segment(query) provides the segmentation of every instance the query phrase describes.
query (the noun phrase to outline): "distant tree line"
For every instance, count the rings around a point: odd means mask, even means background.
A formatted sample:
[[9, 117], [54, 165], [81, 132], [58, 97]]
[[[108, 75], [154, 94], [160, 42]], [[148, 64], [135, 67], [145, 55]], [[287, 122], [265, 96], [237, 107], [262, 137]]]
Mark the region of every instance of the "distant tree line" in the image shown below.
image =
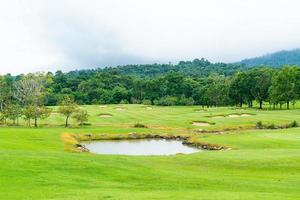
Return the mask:
[[[274, 108], [281, 108], [285, 104], [288, 110], [300, 97], [300, 69], [296, 66], [285, 66], [281, 68], [262, 67], [254, 68], [242, 68], [234, 72], [231, 70], [240, 68], [229, 67], [230, 72], [226, 72], [226, 68], [220, 71], [216, 71], [212, 70], [207, 74], [192, 74], [193, 71], [185, 71], [184, 73], [177, 69], [154, 75], [147, 76], [145, 72], [142, 76], [142, 71], [147, 71], [147, 66], [137, 66], [141, 73], [140, 75], [128, 73], [120, 72], [121, 67], [92, 70], [83, 70], [64, 73], [58, 70], [55, 74], [49, 73], [41, 73], [13, 76], [8, 74], [0, 77], [0, 107], [1, 119], [4, 123], [7, 119], [17, 124], [20, 117], [26, 120], [29, 126], [32, 122], [37, 127], [39, 119], [48, 117], [51, 112], [49, 106], [59, 105], [58, 112], [66, 117], [65, 126], [68, 126], [70, 117], [72, 117], [82, 124], [88, 120], [88, 114], [84, 110], [80, 109], [78, 105], [82, 104], [116, 104], [120, 103], [143, 104], [148, 104], [165, 106], [180, 105], [198, 105], [210, 107], [215, 106], [226, 106], [231, 105], [252, 107], [256, 101], [261, 109], [266, 101]], [[211, 66], [208, 61], [202, 59], [193, 61], [188, 64], [197, 63], [196, 65]], [[182, 61], [178, 66], [184, 65]]]

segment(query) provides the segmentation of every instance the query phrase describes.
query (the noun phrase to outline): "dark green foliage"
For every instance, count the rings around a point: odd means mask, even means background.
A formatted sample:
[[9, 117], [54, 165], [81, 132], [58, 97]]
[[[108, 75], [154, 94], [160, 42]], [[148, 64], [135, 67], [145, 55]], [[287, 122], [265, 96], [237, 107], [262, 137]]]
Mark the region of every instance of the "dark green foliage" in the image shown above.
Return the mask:
[[134, 126], [134, 128], [147, 128], [147, 126], [143, 124], [139, 123], [135, 123]]
[[297, 122], [295, 120], [289, 124], [288, 127], [291, 128], [298, 127], [299, 126]]
[[106, 68], [102, 71], [109, 72], [113, 72], [121, 74], [138, 76], [141, 77], [154, 77], [158, 76], [172, 72], [178, 72], [186, 75], [198, 77], [201, 76], [208, 76], [213, 73], [227, 76], [233, 74], [238, 71], [247, 68], [242, 64], [234, 64], [216, 63], [212, 63], [207, 60], [203, 58], [201, 59], [195, 59], [192, 61], [181, 61], [177, 64], [173, 65], [174, 64], [158, 64], [136, 65], [129, 65], [121, 66], [113, 68]]
[[264, 128], [262, 122], [260, 121], [256, 123], [256, 128], [259, 129], [263, 129]]
[[[182, 61], [175, 65], [169, 64], [137, 65], [131, 65], [113, 68], [73, 71], [65, 73], [58, 71], [54, 74], [50, 73], [45, 74], [27, 75], [22, 75], [15, 77], [8, 75], [0, 76], [0, 111], [3, 112], [4, 108], [12, 102], [16, 102], [23, 105], [35, 103], [36, 104], [49, 106], [58, 105], [67, 96], [77, 104], [138, 104], [167, 106], [182, 105], [200, 105], [210, 107], [234, 105], [242, 106], [246, 104], [251, 108], [254, 101], [258, 102], [260, 108], [263, 108], [263, 102], [272, 103], [275, 109], [278, 105], [282, 106], [283, 104], [292, 105], [300, 98], [300, 69], [294, 66], [287, 66], [277, 69], [267, 67], [253, 68], [249, 69], [242, 65], [217, 63], [212, 63], [204, 59], [196, 59], [192, 61]], [[22, 82], [26, 82], [25, 78], [41, 79], [43, 84], [38, 93], [40, 99], [36, 99], [37, 95], [17, 95], [16, 91], [18, 84], [22, 88]]]

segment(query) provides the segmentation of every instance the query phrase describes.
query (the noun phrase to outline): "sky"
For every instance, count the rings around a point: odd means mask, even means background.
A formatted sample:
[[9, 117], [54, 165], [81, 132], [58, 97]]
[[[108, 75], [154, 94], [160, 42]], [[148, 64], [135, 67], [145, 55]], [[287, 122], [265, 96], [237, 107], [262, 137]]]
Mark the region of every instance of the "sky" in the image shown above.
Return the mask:
[[161, 63], [176, 63], [181, 60], [190, 60], [203, 57], [213, 62], [234, 62], [246, 58], [253, 57], [280, 50], [300, 48], [300, 14], [298, 10], [300, 6], [300, 1], [295, 0], [158, 0], [5, 0], [0, 0], [0, 74], [10, 73], [15, 74], [42, 71], [71, 70], [130, 64]]

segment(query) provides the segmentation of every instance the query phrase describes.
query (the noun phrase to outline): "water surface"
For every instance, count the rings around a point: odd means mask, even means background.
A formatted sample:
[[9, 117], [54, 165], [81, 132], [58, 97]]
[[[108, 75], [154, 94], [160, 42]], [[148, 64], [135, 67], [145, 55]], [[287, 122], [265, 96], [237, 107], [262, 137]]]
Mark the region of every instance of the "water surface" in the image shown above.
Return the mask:
[[179, 153], [188, 154], [198, 152], [202, 150], [195, 148], [187, 146], [182, 144], [182, 141], [175, 140], [155, 139], [141, 139], [139, 140], [102, 140], [87, 142], [82, 142], [83, 145], [93, 153], [100, 154], [104, 154], [127, 155], [174, 155]]

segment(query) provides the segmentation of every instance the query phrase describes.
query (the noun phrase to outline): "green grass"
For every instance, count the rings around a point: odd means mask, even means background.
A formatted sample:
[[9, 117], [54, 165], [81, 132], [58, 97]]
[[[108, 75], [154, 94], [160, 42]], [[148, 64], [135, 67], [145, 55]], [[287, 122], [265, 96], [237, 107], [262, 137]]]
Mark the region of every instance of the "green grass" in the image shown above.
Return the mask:
[[[254, 126], [259, 120], [264, 123], [285, 124], [295, 120], [300, 122], [300, 110], [265, 111], [253, 110], [234, 110], [230, 108], [215, 108], [204, 111], [194, 112], [201, 107], [155, 107], [148, 111], [144, 105], [122, 105], [128, 109], [122, 111], [113, 109], [119, 105], [110, 105], [104, 109], [97, 106], [83, 106], [89, 111], [91, 127], [78, 128], [71, 119], [72, 128], [63, 128], [64, 118], [56, 114], [41, 122], [43, 127], [37, 129], [22, 127], [0, 127], [0, 197], [5, 200], [16, 199], [86, 200], [95, 199], [197, 199], [210, 200], [223, 199], [228, 200], [247, 199], [294, 200], [300, 198], [300, 128], [296, 128], [276, 130], [247, 130], [231, 131], [221, 135], [205, 134], [198, 139], [204, 142], [220, 144], [232, 147], [230, 151], [208, 151], [187, 155], [165, 156], [131, 156], [95, 155], [88, 153], [71, 153], [64, 150], [64, 145], [60, 138], [62, 133], [127, 133], [132, 132], [177, 134], [182, 133], [192, 133], [199, 128], [213, 130], [242, 127], [247, 128]], [[209, 115], [227, 115], [231, 113], [251, 113], [256, 115], [247, 117], [229, 118], [208, 118]], [[207, 121], [217, 124], [207, 127], [196, 127], [191, 124], [192, 121]], [[100, 118], [99, 113], [112, 113], [112, 118]], [[149, 127], [144, 129], [132, 127], [136, 123], [141, 123]]]

